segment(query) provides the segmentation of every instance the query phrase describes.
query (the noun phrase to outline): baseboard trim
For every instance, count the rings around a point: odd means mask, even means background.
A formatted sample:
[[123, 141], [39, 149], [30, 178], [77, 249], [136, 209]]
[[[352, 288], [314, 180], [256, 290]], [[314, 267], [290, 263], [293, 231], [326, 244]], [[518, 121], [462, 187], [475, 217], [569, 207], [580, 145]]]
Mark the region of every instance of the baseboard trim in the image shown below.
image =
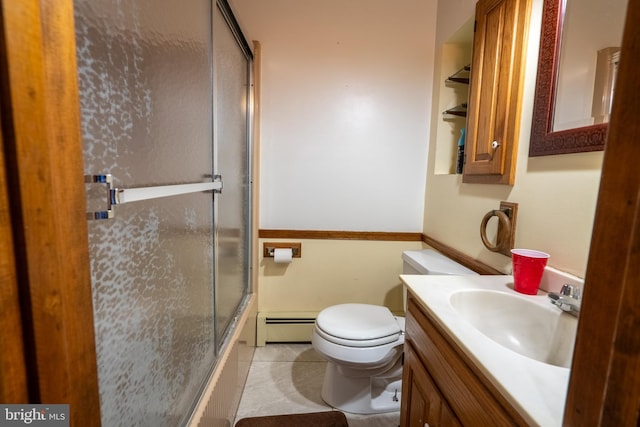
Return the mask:
[[382, 241], [422, 241], [422, 234], [418, 232], [382, 232], [360, 231], [343, 231], [321, 230], [296, 230], [274, 229], [259, 229], [258, 238], [298, 239], [313, 239], [336, 240], [359, 240]]
[[360, 231], [306, 230], [267, 229], [260, 229], [258, 233], [258, 238], [271, 239], [307, 239], [330, 240], [357, 240], [380, 241], [403, 241], [422, 242], [437, 250], [446, 256], [472, 270], [482, 275], [502, 275], [504, 273], [455, 249], [448, 245], [435, 239], [428, 235], [416, 232], [382, 232]]

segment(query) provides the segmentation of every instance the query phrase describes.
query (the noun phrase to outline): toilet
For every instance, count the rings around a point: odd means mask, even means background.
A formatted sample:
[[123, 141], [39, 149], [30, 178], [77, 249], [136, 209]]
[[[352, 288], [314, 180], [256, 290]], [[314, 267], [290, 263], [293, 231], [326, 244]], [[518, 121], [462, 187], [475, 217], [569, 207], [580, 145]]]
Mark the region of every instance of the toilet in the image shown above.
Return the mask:
[[[394, 316], [387, 307], [369, 304], [347, 303], [327, 307], [318, 314], [312, 336], [312, 344], [315, 350], [328, 361], [321, 391], [322, 399], [333, 408], [354, 414], [372, 414], [399, 411], [400, 405], [404, 335], [404, 317]], [[403, 251], [403, 274], [456, 275], [467, 275], [476, 273], [433, 250]]]

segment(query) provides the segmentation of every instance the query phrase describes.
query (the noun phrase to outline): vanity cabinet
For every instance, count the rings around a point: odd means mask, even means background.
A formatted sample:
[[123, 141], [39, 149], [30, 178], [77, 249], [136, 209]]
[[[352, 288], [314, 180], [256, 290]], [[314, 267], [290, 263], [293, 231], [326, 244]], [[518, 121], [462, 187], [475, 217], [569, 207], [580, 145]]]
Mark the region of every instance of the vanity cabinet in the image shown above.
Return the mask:
[[436, 386], [418, 357], [416, 351], [410, 343], [406, 343], [404, 355], [404, 362], [403, 381], [409, 385], [403, 392], [403, 396], [408, 392], [408, 406], [403, 412], [403, 418], [401, 421], [402, 426], [418, 426], [422, 427], [426, 425], [430, 427], [454, 427], [461, 426], [461, 424]]
[[520, 122], [520, 116], [526, 47], [531, 0], [479, 0], [476, 6], [476, 16], [471, 69], [470, 94], [468, 109], [463, 182], [514, 185], [514, 180]]
[[474, 365], [464, 353], [447, 336], [431, 318], [413, 295], [409, 293], [406, 317], [405, 356], [404, 360], [401, 411], [401, 427], [407, 427], [490, 426], [527, 426], [526, 422]]

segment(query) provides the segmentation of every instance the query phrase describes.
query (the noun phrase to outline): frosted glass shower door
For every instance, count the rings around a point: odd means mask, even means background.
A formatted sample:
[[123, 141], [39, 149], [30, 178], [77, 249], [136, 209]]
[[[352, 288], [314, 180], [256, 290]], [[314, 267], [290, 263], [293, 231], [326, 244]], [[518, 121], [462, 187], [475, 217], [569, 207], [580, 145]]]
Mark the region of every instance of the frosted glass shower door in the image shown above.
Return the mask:
[[245, 41], [232, 30], [226, 19], [232, 19], [223, 8], [216, 7], [213, 20], [214, 82], [214, 113], [215, 171], [224, 178], [225, 186], [221, 195], [216, 198], [217, 262], [215, 271], [216, 277], [215, 309], [217, 340], [221, 343], [230, 327], [234, 316], [243, 297], [247, 292], [250, 252], [249, 242], [250, 210], [250, 163], [249, 134], [250, 112], [251, 53]]
[[[89, 222], [92, 285], [102, 424], [106, 426], [174, 426], [186, 423], [215, 364], [223, 337], [247, 291], [247, 220], [248, 216], [247, 127], [248, 94], [239, 95], [237, 86], [218, 90], [214, 67], [238, 60], [233, 53], [225, 51], [214, 54], [213, 34], [230, 30], [214, 29], [214, 25], [228, 26], [214, 2], [205, 0], [131, 0], [78, 0], [74, 3], [85, 174], [112, 174], [114, 187], [129, 189], [211, 182], [216, 174], [225, 174], [223, 194], [199, 191], [114, 206], [112, 219]], [[88, 208], [95, 212], [105, 208], [105, 186], [91, 183], [87, 187]], [[243, 68], [232, 68], [247, 91], [247, 58]], [[232, 103], [216, 93], [231, 93]], [[229, 116], [243, 122], [230, 125]], [[217, 123], [214, 137], [214, 116]]]

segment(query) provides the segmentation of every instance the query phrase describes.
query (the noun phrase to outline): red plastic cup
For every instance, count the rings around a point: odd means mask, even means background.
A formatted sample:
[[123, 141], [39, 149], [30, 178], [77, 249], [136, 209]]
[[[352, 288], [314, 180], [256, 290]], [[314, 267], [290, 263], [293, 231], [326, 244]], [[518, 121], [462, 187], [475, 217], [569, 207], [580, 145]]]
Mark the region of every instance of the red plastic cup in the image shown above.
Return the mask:
[[512, 257], [514, 284], [514, 289], [518, 292], [529, 295], [536, 295], [538, 291], [544, 270], [550, 255], [546, 253], [534, 250], [526, 249], [511, 249]]

